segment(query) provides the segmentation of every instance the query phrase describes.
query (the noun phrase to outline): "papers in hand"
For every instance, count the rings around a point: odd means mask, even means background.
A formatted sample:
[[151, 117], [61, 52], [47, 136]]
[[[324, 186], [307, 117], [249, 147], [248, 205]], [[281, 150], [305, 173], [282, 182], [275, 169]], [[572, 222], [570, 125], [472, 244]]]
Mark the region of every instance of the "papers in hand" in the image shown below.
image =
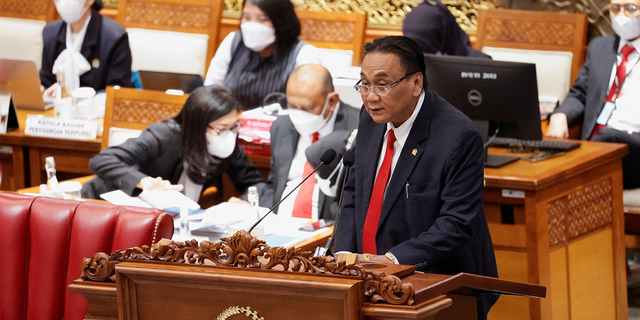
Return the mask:
[[160, 209], [164, 210], [173, 216], [179, 215], [180, 209], [182, 207], [186, 207], [191, 214], [200, 211], [200, 206], [195, 202], [181, 193], [175, 190], [160, 190], [144, 191], [137, 197], [132, 197], [119, 190], [115, 190], [100, 195], [101, 198], [114, 204], [123, 205], [128, 205]]

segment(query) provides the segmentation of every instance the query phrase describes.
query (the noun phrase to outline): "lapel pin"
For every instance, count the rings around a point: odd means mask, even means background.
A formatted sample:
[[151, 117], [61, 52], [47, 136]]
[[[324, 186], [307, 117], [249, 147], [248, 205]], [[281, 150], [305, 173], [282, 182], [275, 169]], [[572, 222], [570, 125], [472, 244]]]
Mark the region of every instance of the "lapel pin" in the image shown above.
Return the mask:
[[417, 153], [417, 149], [413, 149], [411, 153], [412, 153], [412, 154], [414, 157]]
[[100, 64], [100, 60], [96, 58], [96, 59], [93, 60], [92, 63], [93, 68], [97, 68], [95, 69], [99, 68]]

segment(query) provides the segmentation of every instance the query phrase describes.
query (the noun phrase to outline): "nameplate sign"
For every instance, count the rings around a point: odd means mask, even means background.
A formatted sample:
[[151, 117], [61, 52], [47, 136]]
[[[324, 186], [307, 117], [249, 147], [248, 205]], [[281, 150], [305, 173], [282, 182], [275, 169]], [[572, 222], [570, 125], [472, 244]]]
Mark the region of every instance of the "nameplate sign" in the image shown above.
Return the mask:
[[525, 197], [525, 192], [520, 190], [502, 189], [502, 196], [508, 198], [520, 198], [524, 199]]
[[28, 135], [49, 137], [70, 139], [83, 140], [95, 140], [96, 138], [98, 127], [98, 122], [87, 120], [63, 119], [36, 116], [36, 117], [27, 117], [24, 133]]

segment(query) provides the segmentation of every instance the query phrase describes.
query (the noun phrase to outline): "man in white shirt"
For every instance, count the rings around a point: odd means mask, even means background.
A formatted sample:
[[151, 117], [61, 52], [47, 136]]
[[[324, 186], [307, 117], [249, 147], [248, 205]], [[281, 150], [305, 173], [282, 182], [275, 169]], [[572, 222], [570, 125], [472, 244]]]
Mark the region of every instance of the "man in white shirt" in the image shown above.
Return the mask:
[[640, 160], [640, 90], [640, 70], [637, 66], [640, 59], [640, 54], [636, 48], [640, 48], [640, 0], [612, 0], [610, 6], [610, 14], [615, 35], [609, 35], [593, 39], [589, 46], [587, 58], [565, 100], [561, 106], [555, 110], [551, 117], [547, 137], [568, 138], [568, 125], [582, 124], [581, 140], [626, 143], [629, 148], [629, 154], [623, 158], [623, 180], [625, 189], [640, 187], [640, 168], [637, 164]]
[[[288, 114], [277, 118], [271, 128], [271, 168], [267, 184], [260, 197], [260, 206], [271, 207], [279, 201], [298, 185], [313, 169], [305, 155], [305, 150], [315, 142], [319, 143], [332, 134], [344, 133], [345, 139], [336, 145], [329, 146], [335, 149], [344, 149], [350, 132], [357, 128], [359, 110], [341, 102], [338, 93], [334, 92], [331, 75], [326, 68], [316, 64], [306, 64], [295, 69], [288, 80], [286, 89]], [[336, 199], [320, 191], [315, 174], [274, 210], [280, 215], [319, 220], [317, 219], [334, 220], [337, 212]], [[337, 158], [330, 164], [335, 166], [341, 159]], [[325, 139], [324, 141], [337, 141], [334, 139]]]

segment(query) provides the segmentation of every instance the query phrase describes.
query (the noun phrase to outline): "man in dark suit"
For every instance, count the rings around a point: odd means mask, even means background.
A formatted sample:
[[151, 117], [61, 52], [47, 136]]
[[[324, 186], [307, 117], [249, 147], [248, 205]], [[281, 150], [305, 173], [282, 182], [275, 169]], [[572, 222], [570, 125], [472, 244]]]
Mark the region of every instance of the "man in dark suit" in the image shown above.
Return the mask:
[[403, 35], [416, 41], [421, 47], [424, 53], [448, 55], [467, 56], [482, 58], [492, 58], [472, 47], [468, 35], [460, 27], [455, 18], [446, 5], [442, 4], [440, 0], [426, 0], [408, 12], [404, 20], [402, 27]]
[[[350, 132], [357, 128], [359, 110], [341, 102], [338, 93], [334, 92], [331, 75], [324, 67], [314, 64], [306, 64], [294, 70], [286, 84], [288, 115], [278, 117], [271, 126], [271, 168], [267, 184], [260, 197], [260, 206], [271, 207], [298, 184], [312, 169], [305, 155], [305, 150], [313, 143], [326, 144], [326, 148], [344, 149]], [[304, 218], [334, 220], [337, 212], [337, 205], [333, 194], [328, 194], [327, 188], [320, 189], [320, 180], [314, 176], [308, 180], [276, 209], [277, 214]], [[337, 140], [332, 137], [342, 132], [345, 139]], [[337, 158], [330, 165], [335, 166], [341, 160]], [[312, 163], [318, 162], [310, 159]]]
[[640, 162], [640, 94], [638, 90], [640, 83], [640, 69], [636, 70], [640, 55], [636, 49], [640, 46], [640, 1], [622, 0], [612, 0], [610, 10], [612, 25], [616, 35], [609, 35], [591, 40], [588, 51], [587, 58], [567, 96], [561, 106], [557, 108], [551, 116], [547, 137], [568, 138], [568, 125], [582, 124], [581, 140], [626, 143], [629, 148], [629, 154], [623, 158], [623, 181], [625, 189], [640, 188], [640, 166], [636, 165]]
[[[355, 147], [355, 163], [350, 172], [344, 192], [344, 202], [337, 228], [335, 252], [343, 251], [365, 253], [364, 257], [374, 261], [416, 265], [420, 271], [444, 274], [455, 274], [461, 272], [497, 277], [497, 269], [491, 240], [483, 208], [483, 150], [481, 137], [470, 120], [447, 102], [426, 88], [425, 67], [422, 51], [416, 42], [406, 37], [383, 37], [365, 45], [365, 53], [362, 63], [361, 80], [356, 87], [361, 94], [366, 111], [361, 113]], [[478, 317], [483, 320], [497, 297], [478, 295]]]

